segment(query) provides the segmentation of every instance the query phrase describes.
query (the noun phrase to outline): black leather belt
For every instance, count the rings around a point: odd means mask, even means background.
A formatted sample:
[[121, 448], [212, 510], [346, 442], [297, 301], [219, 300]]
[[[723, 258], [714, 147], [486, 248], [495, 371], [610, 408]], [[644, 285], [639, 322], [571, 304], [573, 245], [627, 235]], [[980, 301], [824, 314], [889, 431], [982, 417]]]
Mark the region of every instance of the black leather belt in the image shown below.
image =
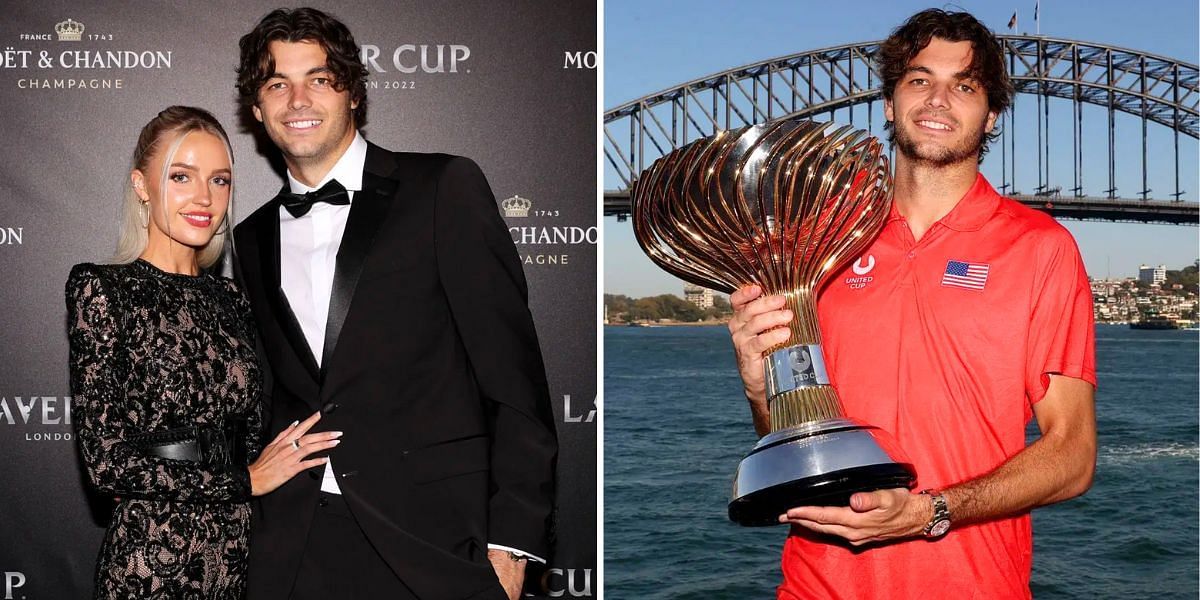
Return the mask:
[[194, 426], [149, 433], [132, 437], [128, 441], [148, 454], [164, 458], [196, 462], [205, 464], [246, 466], [247, 462], [246, 449], [246, 436], [247, 426], [245, 418], [230, 418], [221, 425]]

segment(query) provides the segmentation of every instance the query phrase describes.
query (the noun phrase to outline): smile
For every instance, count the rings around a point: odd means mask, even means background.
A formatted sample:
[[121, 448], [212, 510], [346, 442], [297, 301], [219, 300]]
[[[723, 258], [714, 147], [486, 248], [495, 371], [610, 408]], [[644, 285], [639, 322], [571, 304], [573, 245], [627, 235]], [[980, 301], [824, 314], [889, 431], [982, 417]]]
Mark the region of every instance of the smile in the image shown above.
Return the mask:
[[299, 130], [305, 130], [314, 128], [320, 125], [323, 121], [319, 120], [301, 120], [299, 121], [293, 121], [285, 122], [284, 126], [290, 129]]
[[208, 227], [211, 223], [211, 215], [206, 213], [181, 213], [181, 216], [190, 224], [197, 227]]
[[927, 120], [918, 120], [915, 124], [924, 128], [945, 131], [951, 131], [952, 129], [950, 126], [939, 122]]

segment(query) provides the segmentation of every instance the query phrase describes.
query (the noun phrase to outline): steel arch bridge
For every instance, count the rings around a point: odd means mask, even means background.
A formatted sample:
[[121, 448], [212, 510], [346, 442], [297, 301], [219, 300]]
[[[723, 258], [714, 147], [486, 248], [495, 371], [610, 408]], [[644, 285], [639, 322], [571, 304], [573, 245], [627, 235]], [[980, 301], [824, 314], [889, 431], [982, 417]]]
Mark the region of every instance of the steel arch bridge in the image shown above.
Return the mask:
[[[1040, 36], [1002, 35], [1000, 39], [1016, 92], [1037, 97], [1037, 186], [1031, 195], [1015, 191], [1017, 149], [1014, 113], [1002, 115], [1002, 137], [990, 154], [1001, 154], [1001, 190], [1026, 203], [1060, 218], [1197, 225], [1198, 203], [1181, 201], [1180, 134], [1195, 140], [1200, 136], [1200, 78], [1197, 66], [1169, 58], [1112, 46]], [[720, 131], [787, 117], [830, 118], [836, 110], [849, 108], [849, 123], [854, 124], [855, 106], [866, 104], [866, 128], [874, 132], [873, 104], [882, 101], [881, 76], [872, 59], [881, 42], [875, 41], [814, 50], [772, 59], [707, 76], [618, 106], [604, 113], [604, 154], [619, 187], [605, 191], [605, 214], [624, 218], [629, 212], [628, 191], [634, 179], [658, 157], [685, 144]], [[1083, 183], [1083, 105], [1101, 106], [1107, 111], [1108, 189], [1092, 194], [1085, 193]], [[1117, 196], [1116, 176], [1118, 159], [1115, 119], [1117, 112], [1135, 116], [1141, 123], [1141, 190], [1129, 197]], [[1065, 196], [1051, 181], [1050, 97], [1072, 100], [1072, 185]], [[1174, 188], [1171, 200], [1149, 196], [1147, 126], [1169, 127], [1173, 136]], [[1184, 165], [1186, 181], [1195, 182], [1195, 164]]]

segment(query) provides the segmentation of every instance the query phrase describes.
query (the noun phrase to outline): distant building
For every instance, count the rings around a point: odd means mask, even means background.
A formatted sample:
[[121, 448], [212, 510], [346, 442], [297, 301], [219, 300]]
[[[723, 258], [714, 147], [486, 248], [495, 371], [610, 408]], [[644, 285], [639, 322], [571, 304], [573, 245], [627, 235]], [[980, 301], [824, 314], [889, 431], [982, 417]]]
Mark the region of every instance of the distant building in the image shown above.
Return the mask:
[[1140, 265], [1138, 275], [1138, 281], [1147, 284], [1161, 284], [1165, 282], [1166, 278], [1166, 269], [1165, 265], [1160, 265], [1153, 267], [1145, 265]]
[[714, 303], [712, 290], [695, 285], [689, 284], [684, 286], [684, 294], [685, 300], [694, 304], [702, 309], [707, 309], [713, 307]]

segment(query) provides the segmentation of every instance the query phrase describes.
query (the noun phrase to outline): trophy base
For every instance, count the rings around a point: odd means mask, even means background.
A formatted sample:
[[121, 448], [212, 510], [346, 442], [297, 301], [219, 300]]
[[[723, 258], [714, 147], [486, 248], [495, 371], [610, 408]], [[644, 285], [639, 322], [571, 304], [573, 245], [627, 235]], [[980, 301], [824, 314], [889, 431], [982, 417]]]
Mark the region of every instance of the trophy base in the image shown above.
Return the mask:
[[910, 462], [890, 436], [880, 429], [848, 419], [830, 419], [781, 430], [764, 436], [740, 464], [735, 478], [733, 498], [728, 507], [729, 519], [743, 526], [779, 525], [778, 517], [788, 509], [799, 506], [847, 506], [853, 493], [881, 489], [911, 487], [915, 481], [915, 472]]

